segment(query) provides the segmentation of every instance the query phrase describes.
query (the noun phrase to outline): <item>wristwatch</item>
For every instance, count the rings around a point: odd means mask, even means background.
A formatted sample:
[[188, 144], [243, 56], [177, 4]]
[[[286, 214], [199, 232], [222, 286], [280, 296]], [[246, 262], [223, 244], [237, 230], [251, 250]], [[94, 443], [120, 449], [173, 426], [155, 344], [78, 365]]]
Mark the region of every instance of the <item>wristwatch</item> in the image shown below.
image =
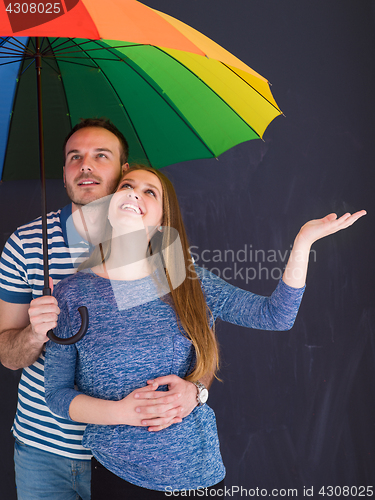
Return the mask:
[[201, 382], [197, 381], [198, 382], [193, 382], [197, 389], [197, 402], [198, 406], [201, 406], [207, 402], [209, 393], [208, 392], [207, 388]]

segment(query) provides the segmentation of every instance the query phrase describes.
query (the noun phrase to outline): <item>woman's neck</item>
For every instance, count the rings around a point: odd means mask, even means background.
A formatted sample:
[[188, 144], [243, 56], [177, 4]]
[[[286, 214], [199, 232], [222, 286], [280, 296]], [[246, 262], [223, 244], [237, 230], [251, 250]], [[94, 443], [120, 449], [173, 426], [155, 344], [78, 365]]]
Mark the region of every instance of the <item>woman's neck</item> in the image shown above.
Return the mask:
[[94, 267], [93, 272], [108, 279], [115, 280], [135, 280], [143, 278], [153, 273], [152, 258], [147, 256], [148, 242], [148, 238], [145, 230], [140, 230], [135, 232], [124, 234], [113, 234], [111, 242], [111, 251], [110, 255], [103, 264]]

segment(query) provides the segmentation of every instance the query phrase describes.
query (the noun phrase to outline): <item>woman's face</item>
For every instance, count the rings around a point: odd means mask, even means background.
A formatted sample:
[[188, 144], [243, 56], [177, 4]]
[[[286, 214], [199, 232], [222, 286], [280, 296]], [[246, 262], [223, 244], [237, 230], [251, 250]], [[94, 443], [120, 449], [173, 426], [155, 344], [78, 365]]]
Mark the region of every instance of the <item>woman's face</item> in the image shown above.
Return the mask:
[[127, 231], [134, 231], [145, 228], [154, 228], [161, 225], [163, 217], [163, 191], [160, 181], [157, 176], [152, 173], [145, 170], [134, 170], [123, 177], [116, 191], [111, 200], [109, 208], [108, 217], [112, 227], [120, 232]]

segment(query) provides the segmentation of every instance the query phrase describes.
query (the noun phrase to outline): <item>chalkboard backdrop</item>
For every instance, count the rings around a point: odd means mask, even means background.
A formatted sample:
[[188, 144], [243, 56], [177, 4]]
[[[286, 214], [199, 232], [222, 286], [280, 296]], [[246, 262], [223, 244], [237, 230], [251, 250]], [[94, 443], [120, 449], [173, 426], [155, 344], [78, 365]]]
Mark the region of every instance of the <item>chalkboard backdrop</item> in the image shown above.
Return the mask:
[[[221, 382], [214, 381], [209, 402], [216, 412], [223, 458], [227, 468], [226, 486], [233, 497], [247, 496], [293, 496], [322, 497], [322, 492], [353, 497], [370, 495], [375, 482], [374, 256], [375, 252], [374, 223], [375, 203], [374, 191], [375, 131], [374, 94], [375, 78], [375, 2], [370, 0], [145, 0], [146, 4], [180, 19], [211, 37], [269, 80], [275, 98], [285, 115], [274, 120], [261, 140], [243, 143], [215, 160], [194, 161], [164, 168], [174, 182], [179, 196], [195, 260], [237, 286], [262, 294], [271, 294], [279, 279], [294, 237], [303, 223], [334, 211], [340, 214], [365, 208], [369, 214], [348, 230], [318, 242], [313, 248], [305, 295], [294, 328], [288, 332], [262, 332], [220, 323], [217, 328], [222, 354]], [[13, 441], [10, 431], [15, 410], [18, 374], [0, 366], [0, 500], [15, 499], [12, 456]], [[0, 234], [3, 243], [15, 228], [40, 214], [39, 189], [34, 181], [0, 184]], [[49, 181], [49, 209], [55, 209], [68, 203], [61, 181]], [[27, 161], [27, 150], [20, 155], [20, 162]]]

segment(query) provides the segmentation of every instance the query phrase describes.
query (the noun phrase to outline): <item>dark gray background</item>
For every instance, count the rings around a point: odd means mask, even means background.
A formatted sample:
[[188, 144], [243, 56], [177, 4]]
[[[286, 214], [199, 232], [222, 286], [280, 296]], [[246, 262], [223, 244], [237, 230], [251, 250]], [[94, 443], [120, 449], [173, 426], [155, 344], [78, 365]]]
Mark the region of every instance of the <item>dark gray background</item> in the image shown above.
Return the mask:
[[[374, 486], [375, 480], [374, 262], [374, 105], [375, 64], [374, 37], [375, 2], [369, 0], [146, 0], [146, 4], [180, 19], [206, 34], [271, 81], [274, 97], [286, 116], [273, 120], [263, 139], [239, 145], [216, 160], [190, 162], [165, 168], [176, 185], [190, 239], [199, 262], [239, 286], [263, 294], [271, 294], [284, 263], [283, 257], [303, 222], [334, 211], [340, 214], [365, 208], [369, 214], [351, 228], [315, 244], [307, 282], [307, 290], [295, 325], [290, 332], [260, 332], [220, 323], [217, 328], [222, 352], [221, 382], [215, 382], [210, 393], [210, 404], [216, 411], [223, 458], [227, 468], [226, 485], [249, 489], [285, 490], [295, 487], [302, 498], [304, 488], [314, 487], [314, 498], [323, 498], [318, 493], [321, 486]], [[0, 499], [15, 499], [12, 472], [12, 441], [10, 429], [15, 410], [18, 373], [1, 367], [0, 397]], [[3, 243], [14, 228], [40, 214], [38, 187], [34, 181], [0, 184], [0, 233]], [[49, 181], [49, 209], [55, 209], [67, 203], [61, 182]], [[247, 244], [247, 258], [240, 252], [235, 260], [224, 257], [224, 250], [243, 251]], [[273, 254], [279, 251], [279, 262], [268, 262]], [[246, 267], [252, 280], [245, 280]]]

